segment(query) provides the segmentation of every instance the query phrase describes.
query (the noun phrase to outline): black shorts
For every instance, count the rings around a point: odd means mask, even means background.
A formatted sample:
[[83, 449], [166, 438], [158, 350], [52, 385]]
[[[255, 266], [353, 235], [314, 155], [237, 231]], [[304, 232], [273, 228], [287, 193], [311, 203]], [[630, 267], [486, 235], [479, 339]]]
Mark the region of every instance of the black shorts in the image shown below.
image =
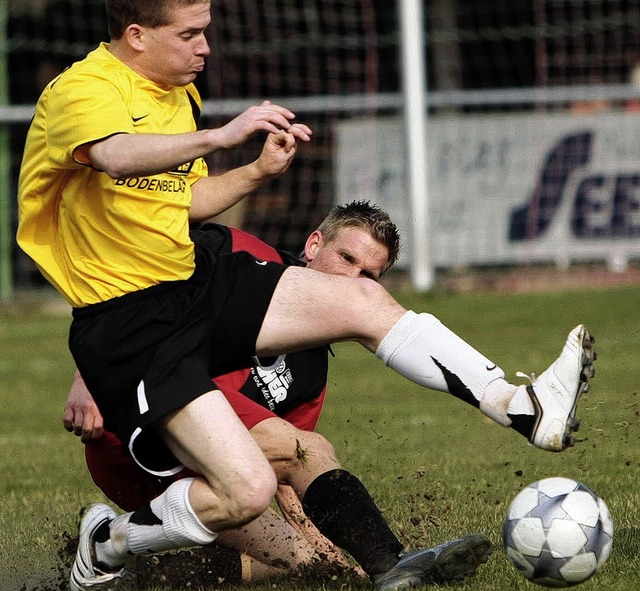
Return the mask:
[[107, 301], [74, 310], [69, 339], [69, 346], [77, 366], [104, 417], [106, 428], [116, 433], [128, 446], [135, 460], [148, 471], [160, 475], [170, 475], [182, 468], [150, 425], [159, 418], [181, 407], [214, 388], [210, 377], [251, 366], [258, 334], [275, 288], [286, 266], [276, 263], [259, 261], [247, 252], [220, 252], [224, 242], [208, 234], [206, 240], [193, 236], [196, 243], [196, 270], [189, 280], [161, 284]]

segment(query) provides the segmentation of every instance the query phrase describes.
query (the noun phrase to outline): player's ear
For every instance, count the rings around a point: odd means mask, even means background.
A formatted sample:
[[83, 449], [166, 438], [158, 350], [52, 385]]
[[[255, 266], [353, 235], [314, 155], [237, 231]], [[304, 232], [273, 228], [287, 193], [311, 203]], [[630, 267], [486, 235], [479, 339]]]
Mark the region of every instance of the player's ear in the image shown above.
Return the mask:
[[305, 244], [304, 253], [305, 258], [308, 262], [312, 261], [315, 257], [319, 249], [323, 243], [323, 238], [322, 233], [318, 230], [313, 231], [307, 239]]
[[139, 51], [143, 51], [145, 48], [145, 29], [139, 25], [135, 24], [131, 24], [126, 28], [124, 35], [128, 43], [134, 50]]

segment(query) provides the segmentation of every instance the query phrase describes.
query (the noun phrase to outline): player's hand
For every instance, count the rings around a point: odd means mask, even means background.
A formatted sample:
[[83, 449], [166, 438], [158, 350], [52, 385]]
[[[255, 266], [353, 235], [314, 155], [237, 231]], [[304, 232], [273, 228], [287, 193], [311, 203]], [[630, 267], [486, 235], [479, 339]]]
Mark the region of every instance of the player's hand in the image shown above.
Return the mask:
[[293, 124], [292, 122], [295, 117], [294, 113], [284, 107], [273, 104], [269, 101], [265, 101], [260, 105], [250, 107], [221, 128], [215, 130], [217, 147], [227, 149], [235, 148], [243, 144], [254, 134], [259, 131], [264, 131], [275, 134], [281, 131], [289, 132], [296, 140], [307, 141], [311, 139], [312, 131], [308, 126], [301, 124]]
[[275, 134], [269, 134], [264, 144], [260, 155], [255, 163], [258, 167], [261, 176], [266, 180], [278, 177], [284, 173], [292, 163], [297, 151], [297, 135], [292, 132], [299, 128], [298, 124], [294, 124], [289, 132], [281, 131]]
[[102, 436], [104, 427], [103, 418], [97, 406], [78, 371], [76, 371], [73, 382], [70, 389], [63, 413], [63, 423], [66, 430], [80, 437], [83, 443], [98, 439]]

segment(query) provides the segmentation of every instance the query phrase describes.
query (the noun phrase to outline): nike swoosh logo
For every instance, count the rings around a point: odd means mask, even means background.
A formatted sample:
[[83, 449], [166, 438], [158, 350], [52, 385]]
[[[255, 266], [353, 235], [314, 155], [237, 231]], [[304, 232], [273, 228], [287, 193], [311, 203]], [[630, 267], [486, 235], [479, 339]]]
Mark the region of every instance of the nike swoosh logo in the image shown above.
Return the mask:
[[479, 401], [474, 396], [470, 389], [462, 382], [460, 378], [449, 370], [436, 359], [433, 357], [430, 358], [441, 371], [445, 379], [449, 393], [455, 396], [478, 409], [479, 407]]
[[489, 371], [495, 370], [497, 367], [497, 365], [495, 364], [492, 366], [486, 365], [486, 370]]
[[265, 266], [267, 265], [267, 261], [257, 261], [256, 259], [255, 263], [261, 266]]
[[139, 121], [147, 117], [149, 115], [148, 114], [138, 117], [132, 117], [132, 120], [134, 123]]

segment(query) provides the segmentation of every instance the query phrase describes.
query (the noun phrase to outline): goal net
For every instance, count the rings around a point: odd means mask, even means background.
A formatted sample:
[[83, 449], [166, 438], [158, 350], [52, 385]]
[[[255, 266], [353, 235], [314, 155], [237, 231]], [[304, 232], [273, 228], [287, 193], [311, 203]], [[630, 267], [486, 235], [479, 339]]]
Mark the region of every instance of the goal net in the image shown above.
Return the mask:
[[[435, 0], [425, 3], [424, 44], [428, 85], [428, 145], [429, 255], [437, 268], [553, 261], [564, 265], [576, 260], [603, 259], [620, 268], [640, 255], [640, 189], [638, 91], [640, 54], [640, 11], [637, 0]], [[198, 85], [205, 100], [202, 125], [219, 126], [251, 104], [268, 98], [289, 107], [315, 131], [312, 143], [302, 146], [288, 174], [257, 191], [222, 219], [294, 253], [335, 202], [367, 198], [387, 208], [402, 230], [404, 248], [399, 267], [410, 266], [412, 246], [399, 55], [403, 28], [398, 16], [399, 0], [213, 0], [210, 36], [211, 55]], [[11, 0], [4, 56], [9, 68], [9, 99], [14, 106], [34, 104], [43, 85], [55, 74], [107, 38], [103, 0]], [[214, 155], [207, 160], [213, 174], [256, 158], [263, 138], [256, 138], [240, 150]], [[14, 185], [28, 121], [9, 110], [3, 121], [11, 131], [12, 176]], [[14, 245], [12, 255], [16, 285], [28, 287], [38, 282], [38, 275]], [[13, 225], [15, 230], [15, 196], [11, 196]]]

